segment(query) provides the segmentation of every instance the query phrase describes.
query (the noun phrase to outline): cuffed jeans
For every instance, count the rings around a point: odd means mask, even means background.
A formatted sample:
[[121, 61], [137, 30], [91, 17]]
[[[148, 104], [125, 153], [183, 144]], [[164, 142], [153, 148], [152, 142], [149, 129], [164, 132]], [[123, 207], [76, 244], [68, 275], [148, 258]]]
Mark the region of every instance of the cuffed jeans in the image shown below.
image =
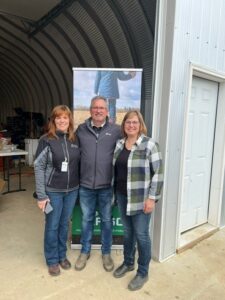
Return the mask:
[[78, 194], [78, 189], [70, 192], [47, 192], [51, 204], [54, 210], [49, 213], [50, 214], [46, 214], [45, 221], [44, 247], [45, 258], [48, 266], [57, 264], [61, 261], [63, 261], [66, 257], [67, 246], [66, 245], [68, 237], [69, 220], [70, 220], [73, 210]]
[[101, 245], [102, 254], [108, 254], [111, 252], [112, 238], [112, 211], [111, 207], [112, 199], [112, 188], [96, 189], [91, 189], [80, 187], [79, 194], [81, 210], [82, 210], [82, 225], [81, 244], [82, 246], [81, 253], [89, 253], [91, 250], [91, 245], [95, 216], [97, 206], [101, 221], [101, 239], [102, 247]]
[[127, 201], [127, 197], [117, 192], [116, 196], [120, 213], [120, 214], [124, 229], [124, 265], [129, 266], [134, 265], [135, 261], [135, 246], [137, 241], [138, 252], [139, 256], [138, 257], [138, 265], [137, 274], [144, 277], [148, 274], [149, 266], [151, 258], [151, 242], [149, 233], [149, 229], [151, 214], [145, 214], [143, 211], [135, 215], [130, 216], [126, 215]]

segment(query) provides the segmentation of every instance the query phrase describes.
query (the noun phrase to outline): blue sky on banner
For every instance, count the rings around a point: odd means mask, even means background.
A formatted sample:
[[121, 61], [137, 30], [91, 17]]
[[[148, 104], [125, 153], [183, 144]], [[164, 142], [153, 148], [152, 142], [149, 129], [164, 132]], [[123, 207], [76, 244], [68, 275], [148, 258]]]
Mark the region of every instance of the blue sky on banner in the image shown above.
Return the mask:
[[[97, 70], [80, 70], [73, 69], [74, 74], [73, 95], [73, 103], [74, 109], [78, 109], [81, 107], [85, 107], [89, 108], [91, 98], [95, 96], [94, 90], [94, 86], [95, 78]], [[141, 89], [142, 73], [139, 69], [136, 73], [135, 77], [131, 79], [126, 81], [122, 81], [118, 80], [119, 89], [120, 97], [117, 101], [117, 108], [121, 109], [126, 108], [140, 108], [141, 93]], [[124, 72], [127, 73], [127, 68]]]

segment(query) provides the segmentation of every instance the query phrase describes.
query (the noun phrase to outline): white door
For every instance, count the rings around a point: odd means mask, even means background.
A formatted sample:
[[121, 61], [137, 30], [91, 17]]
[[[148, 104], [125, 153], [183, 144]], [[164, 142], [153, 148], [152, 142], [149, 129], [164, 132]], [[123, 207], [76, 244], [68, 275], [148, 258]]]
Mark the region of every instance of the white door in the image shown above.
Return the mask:
[[191, 97], [188, 112], [188, 122], [186, 132], [186, 138], [184, 157], [184, 173], [182, 185], [181, 202], [181, 208], [180, 233], [207, 222], [208, 216], [209, 196], [211, 175], [215, 125], [218, 88], [218, 83], [193, 76]]

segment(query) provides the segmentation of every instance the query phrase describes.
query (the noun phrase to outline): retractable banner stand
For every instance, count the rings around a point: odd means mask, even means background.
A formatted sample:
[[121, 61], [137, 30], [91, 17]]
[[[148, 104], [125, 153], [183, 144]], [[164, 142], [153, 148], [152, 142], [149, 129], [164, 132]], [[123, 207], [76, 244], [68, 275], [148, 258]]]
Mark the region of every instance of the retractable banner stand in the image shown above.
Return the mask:
[[[81, 247], [80, 243], [81, 233], [82, 212], [81, 211], [80, 205], [76, 205], [73, 212], [72, 225], [72, 249], [80, 249]], [[121, 246], [123, 242], [123, 227], [121, 221], [121, 220], [117, 206], [113, 206], [112, 211], [113, 233], [113, 242], [112, 249], [116, 249], [121, 248]], [[93, 234], [92, 244], [92, 248], [95, 249], [99, 249], [101, 244], [101, 241], [100, 218], [98, 210], [96, 210], [96, 211]]]
[[[109, 117], [109, 122], [114, 123], [121, 124], [123, 118], [127, 111], [132, 110], [140, 110], [141, 96], [142, 69], [128, 69], [84, 68], [73, 68], [73, 110], [75, 125], [75, 129], [80, 124], [90, 117], [90, 103], [92, 98], [97, 95], [105, 97], [108, 103]], [[120, 249], [123, 242], [123, 228], [120, 217], [118, 207], [114, 205], [112, 209], [113, 235], [113, 244], [112, 248], [116, 249]], [[76, 249], [81, 247], [80, 243], [81, 231], [82, 213], [79, 204], [77, 204], [74, 209], [72, 220], [72, 249]], [[100, 248], [101, 244], [100, 238], [101, 234], [100, 229], [100, 222], [101, 222], [98, 211], [96, 209], [92, 246], [92, 248]]]

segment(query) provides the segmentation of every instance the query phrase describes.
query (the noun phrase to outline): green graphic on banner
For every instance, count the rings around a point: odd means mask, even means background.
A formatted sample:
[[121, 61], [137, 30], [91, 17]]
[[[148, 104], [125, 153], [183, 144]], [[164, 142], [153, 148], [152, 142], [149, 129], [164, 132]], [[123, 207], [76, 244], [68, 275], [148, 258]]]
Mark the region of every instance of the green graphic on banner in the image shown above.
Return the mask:
[[[113, 233], [113, 244], [120, 245], [124, 244], [123, 243], [123, 227], [121, 221], [121, 220], [117, 206], [114, 206], [112, 210], [112, 214], [113, 230], [112, 235]], [[72, 244], [80, 244], [81, 228], [82, 216], [81, 209], [79, 205], [76, 205], [73, 212], [72, 225]], [[96, 244], [100, 244], [100, 232], [101, 234], [100, 228], [100, 224], [101, 222], [98, 210], [96, 212], [94, 227], [93, 236], [93, 243]]]

